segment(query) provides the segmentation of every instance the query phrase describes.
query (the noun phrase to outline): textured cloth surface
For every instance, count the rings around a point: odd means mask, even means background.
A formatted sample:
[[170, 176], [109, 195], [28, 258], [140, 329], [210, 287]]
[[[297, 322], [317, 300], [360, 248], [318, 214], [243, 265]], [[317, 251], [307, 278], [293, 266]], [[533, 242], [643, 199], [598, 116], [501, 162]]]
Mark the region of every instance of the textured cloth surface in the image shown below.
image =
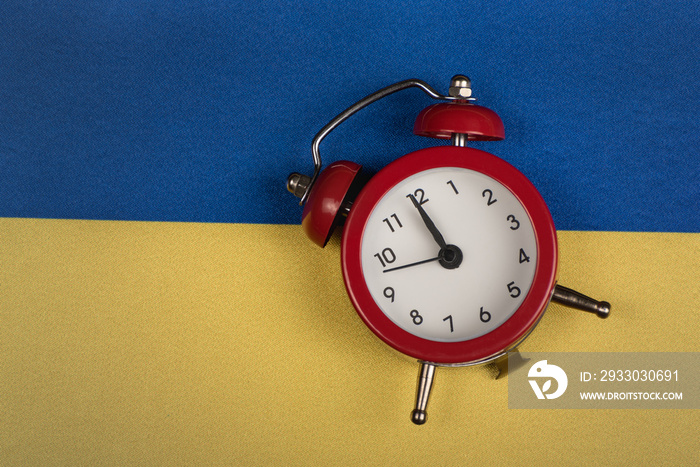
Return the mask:
[[[698, 465], [698, 410], [508, 410], [507, 379], [495, 380], [491, 366], [438, 370], [430, 405], [430, 422], [419, 428], [410, 423], [418, 364], [387, 347], [364, 326], [347, 299], [340, 272], [337, 236], [324, 251], [308, 242], [298, 226], [15, 219], [0, 219], [0, 457], [1, 465], [37, 464], [108, 465], [142, 464], [335, 465], [452, 465], [505, 463], [638, 465], [643, 464]], [[613, 313], [607, 321], [553, 304], [522, 347], [522, 351], [697, 352], [700, 323], [697, 266], [700, 262], [700, 234], [578, 232], [562, 231], [560, 236], [560, 283], [613, 302]]]
[[[449, 5], [434, 1], [380, 2], [361, 0], [348, 5], [303, 0], [292, 5], [275, 1], [203, 1], [115, 2], [3, 0], [0, 9], [0, 217], [17, 217], [297, 224], [301, 211], [283, 188], [289, 172], [312, 172], [310, 146], [313, 135], [343, 109], [378, 89], [406, 78], [420, 78], [446, 94], [451, 75], [469, 74], [479, 103], [499, 113], [505, 124], [506, 140], [473, 145], [502, 157], [524, 172], [542, 193], [560, 230], [700, 232], [700, 126], [696, 91], [700, 76], [700, 15], [696, 1], [649, 2], [488, 0]], [[321, 148], [324, 162], [354, 160], [374, 172], [402, 154], [436, 143], [410, 134], [416, 115], [433, 101], [416, 89], [389, 97], [354, 116], [325, 140]]]
[[[696, 92], [700, 78], [700, 16], [697, 1], [479, 1], [448, 5], [435, 1], [369, 2], [188, 1], [118, 2], [0, 0], [0, 465], [187, 464], [287, 465], [646, 464], [698, 465], [698, 410], [508, 410], [506, 380], [495, 380], [493, 367], [439, 370], [430, 404], [430, 422], [419, 428], [410, 423], [418, 365], [380, 342], [363, 324], [347, 299], [340, 272], [338, 236], [323, 251], [310, 244], [298, 227], [302, 209], [284, 187], [289, 172], [312, 172], [310, 145], [314, 134], [346, 107], [380, 88], [407, 78], [421, 78], [444, 94], [454, 73], [470, 75], [478, 103], [497, 112], [505, 124], [506, 140], [469, 144], [507, 160], [531, 179], [549, 206], [560, 237], [560, 283], [614, 304], [608, 321], [553, 305], [523, 346], [523, 351], [698, 352], [700, 254], [700, 124]], [[364, 165], [369, 174], [409, 151], [444, 143], [411, 134], [415, 116], [434, 101], [411, 89], [371, 105], [337, 128], [320, 146], [324, 163], [347, 159]]]

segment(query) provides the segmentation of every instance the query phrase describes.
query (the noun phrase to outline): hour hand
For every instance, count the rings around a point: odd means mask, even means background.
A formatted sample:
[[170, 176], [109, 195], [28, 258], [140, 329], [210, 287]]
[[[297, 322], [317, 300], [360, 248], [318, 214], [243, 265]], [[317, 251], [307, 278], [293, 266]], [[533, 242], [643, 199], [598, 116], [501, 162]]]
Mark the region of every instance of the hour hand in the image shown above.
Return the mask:
[[442, 235], [439, 231], [434, 223], [420, 204], [412, 194], [407, 195], [411, 200], [413, 204], [418, 211], [423, 221], [437, 243], [443, 250], [447, 245]]
[[455, 245], [449, 245], [445, 242], [444, 238], [430, 217], [413, 195], [407, 195], [411, 200], [414, 206], [418, 211], [424, 223], [432, 235], [437, 244], [440, 246], [440, 250], [438, 258], [441, 265], [447, 269], [454, 269], [460, 266], [463, 256], [461, 249]]

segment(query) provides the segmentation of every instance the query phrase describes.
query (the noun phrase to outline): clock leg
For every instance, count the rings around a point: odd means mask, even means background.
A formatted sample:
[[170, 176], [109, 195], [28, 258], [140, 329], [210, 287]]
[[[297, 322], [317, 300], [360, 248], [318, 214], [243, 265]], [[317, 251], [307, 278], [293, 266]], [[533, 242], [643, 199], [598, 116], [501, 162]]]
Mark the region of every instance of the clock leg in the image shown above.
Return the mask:
[[498, 358], [493, 362], [498, 372], [496, 379], [499, 379], [507, 376], [511, 372], [517, 371], [531, 360], [528, 358], [524, 358], [517, 348], [515, 348]]
[[571, 289], [556, 284], [552, 298], [553, 302], [584, 311], [596, 314], [599, 318], [608, 318], [611, 308], [610, 302], [602, 301], [597, 301]]
[[427, 414], [426, 410], [433, 382], [436, 365], [425, 362], [421, 362], [417, 388], [415, 409], [413, 410], [411, 419], [414, 424], [421, 425], [426, 422]]

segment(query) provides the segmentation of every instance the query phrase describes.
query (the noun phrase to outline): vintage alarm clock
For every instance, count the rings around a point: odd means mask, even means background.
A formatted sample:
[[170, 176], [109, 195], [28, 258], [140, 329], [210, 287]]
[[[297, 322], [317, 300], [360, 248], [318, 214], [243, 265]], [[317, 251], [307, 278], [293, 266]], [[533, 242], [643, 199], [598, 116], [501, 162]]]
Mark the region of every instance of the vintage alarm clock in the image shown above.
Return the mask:
[[[550, 300], [607, 317], [611, 306], [556, 284], [558, 250], [555, 226], [545, 202], [531, 182], [513, 166], [494, 155], [467, 146], [468, 140], [503, 140], [504, 124], [495, 112], [474, 104], [469, 77], [453, 76], [447, 97], [438, 93], [423, 81], [412, 79], [393, 84], [370, 95], [345, 110], [324, 127], [313, 139], [312, 152], [315, 167], [312, 177], [294, 173], [288, 177], [287, 189], [302, 199], [302, 229], [315, 244], [324, 247], [336, 226], [343, 224], [341, 255], [342, 271], [348, 295], [361, 319], [380, 339], [398, 351], [420, 360], [416, 405], [411, 418], [415, 424], [425, 423], [427, 405], [436, 366], [472, 366], [494, 361], [503, 364], [539, 322]], [[392, 93], [415, 86], [440, 102], [424, 109], [415, 120], [414, 134], [448, 140], [452, 144], [413, 151], [390, 163], [367, 181], [358, 176], [361, 166], [349, 161], [334, 162], [321, 172], [320, 142], [337, 126], [360, 109]]]

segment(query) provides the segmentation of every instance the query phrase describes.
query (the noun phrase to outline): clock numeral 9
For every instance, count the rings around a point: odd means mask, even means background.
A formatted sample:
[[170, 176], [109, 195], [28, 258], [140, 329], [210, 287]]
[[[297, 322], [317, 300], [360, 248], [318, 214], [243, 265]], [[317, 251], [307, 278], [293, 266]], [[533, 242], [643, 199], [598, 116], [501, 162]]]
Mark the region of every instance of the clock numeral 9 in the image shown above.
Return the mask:
[[391, 287], [386, 287], [383, 292], [383, 293], [385, 297], [390, 299], [392, 303], [394, 302], [395, 294], [394, 289]]
[[423, 322], [423, 318], [419, 313], [417, 310], [413, 310], [409, 313], [415, 325], [419, 325]]
[[378, 258], [383, 268], [387, 266], [385, 265], [392, 263], [396, 260], [396, 256], [391, 248], [386, 248], [381, 252], [373, 255]]
[[511, 282], [507, 285], [511, 297], [516, 298], [521, 295], [521, 290], [516, 286], [515, 285], [515, 281]]
[[483, 307], [480, 307], [480, 320], [485, 323], [487, 323], [491, 318], [491, 314], [487, 311], [485, 311]]

